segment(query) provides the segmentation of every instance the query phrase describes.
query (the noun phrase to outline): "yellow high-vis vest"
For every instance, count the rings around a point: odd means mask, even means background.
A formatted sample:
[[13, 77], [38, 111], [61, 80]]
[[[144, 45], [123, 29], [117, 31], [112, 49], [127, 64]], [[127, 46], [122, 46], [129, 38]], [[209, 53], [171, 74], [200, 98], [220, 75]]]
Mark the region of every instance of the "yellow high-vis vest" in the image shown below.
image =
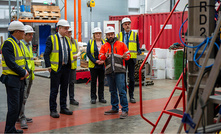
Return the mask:
[[[90, 50], [91, 54], [95, 59], [94, 52], [94, 40], [90, 40]], [[95, 65], [89, 58], [89, 68], [94, 68], [95, 66]], [[104, 45], [105, 43], [105, 41], [103, 39], [101, 40]]]
[[[51, 35], [52, 47], [52, 51], [50, 55], [51, 69], [55, 71], [56, 72], [57, 72], [59, 65], [59, 46], [58, 37], [55, 33], [54, 35]], [[70, 48], [71, 48], [71, 43], [70, 42], [69, 38], [66, 36], [64, 37], [67, 39], [69, 47]], [[69, 54], [71, 55], [69, 56], [73, 57], [72, 54], [72, 53]], [[70, 49], [70, 53], [71, 52], [71, 49]], [[71, 62], [72, 64], [72, 61]]]
[[[24, 69], [25, 69], [25, 66], [26, 62], [25, 64], [24, 52], [19, 46], [14, 39], [10, 37], [10, 39], [9, 37], [6, 41], [12, 42], [11, 43], [13, 46], [14, 50], [15, 62], [16, 64]], [[18, 74], [11, 70], [6, 64], [5, 59], [4, 61], [4, 56], [2, 56], [2, 67], [3, 71], [2, 74], [7, 75], [17, 75], [18, 77]], [[3, 42], [3, 46], [2, 44], [1, 49], [3, 48], [4, 44]]]
[[[137, 33], [133, 31], [132, 30], [129, 38], [128, 47], [128, 48], [130, 52], [131, 56], [132, 59], [136, 59], [137, 57], [137, 41], [136, 43], [137, 37]], [[121, 31], [118, 35], [117, 33], [117, 37], [119, 41], [123, 42], [123, 34]]]
[[22, 45], [24, 51], [25, 59], [27, 62], [29, 69], [32, 70], [32, 74], [29, 75], [32, 75], [32, 80], [34, 80], [35, 75], [34, 74], [35, 66], [33, 56], [32, 45], [27, 46], [29, 47], [29, 50], [25, 44], [23, 44], [25, 43], [21, 41]]
[[76, 69], [77, 67], [77, 58], [73, 58], [74, 55], [78, 55], [77, 54], [79, 50], [78, 51], [78, 46], [76, 45], [78, 45], [76, 40], [74, 39], [73, 38], [72, 46], [71, 51], [72, 49], [71, 54], [72, 52], [71, 61], [72, 61], [71, 64], [71, 69]]

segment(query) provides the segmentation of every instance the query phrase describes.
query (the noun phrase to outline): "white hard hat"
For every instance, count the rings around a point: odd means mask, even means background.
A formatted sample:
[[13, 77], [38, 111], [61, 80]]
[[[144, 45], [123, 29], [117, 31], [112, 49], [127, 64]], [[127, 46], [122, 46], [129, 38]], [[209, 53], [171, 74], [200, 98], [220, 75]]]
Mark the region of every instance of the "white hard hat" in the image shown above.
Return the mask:
[[66, 20], [62, 19], [58, 21], [57, 26], [59, 26], [70, 27], [69, 22]]
[[16, 30], [25, 31], [26, 29], [23, 23], [19, 21], [15, 21], [11, 22], [8, 28], [8, 31], [15, 31]]
[[122, 19], [122, 24], [126, 22], [131, 22], [130, 18], [126, 17]]
[[73, 31], [71, 27], [70, 29], [69, 27], [68, 32]]
[[94, 34], [95, 33], [99, 33], [97, 32], [101, 33], [102, 32], [100, 28], [98, 27], [96, 27], [94, 28], [92, 33]]
[[31, 26], [29, 25], [25, 25], [26, 30], [25, 33], [35, 33], [35, 32]]
[[105, 34], [114, 32], [115, 34], [115, 31], [113, 27], [112, 26], [108, 26], [107, 28], [106, 26], [105, 33]]

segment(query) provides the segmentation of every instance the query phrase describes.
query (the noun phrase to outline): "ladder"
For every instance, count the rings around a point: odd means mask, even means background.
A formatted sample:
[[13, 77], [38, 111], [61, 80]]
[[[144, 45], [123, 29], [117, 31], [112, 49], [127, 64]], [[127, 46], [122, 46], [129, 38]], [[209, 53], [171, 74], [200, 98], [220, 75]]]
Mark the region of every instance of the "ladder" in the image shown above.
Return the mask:
[[[215, 100], [217, 103], [221, 103], [220, 95], [219, 97], [210, 96], [214, 87], [216, 80], [220, 70], [221, 64], [221, 49], [219, 49], [215, 59], [214, 65], [213, 65], [206, 83], [205, 87], [201, 96], [201, 100], [202, 104], [205, 104], [210, 100], [214, 102]], [[189, 113], [190, 109], [194, 99], [196, 93], [200, 83], [200, 81], [203, 75], [204, 70], [210, 55], [212, 51], [213, 45], [219, 32], [219, 29], [221, 25], [221, 16], [220, 16], [215, 30], [214, 35], [211, 41], [202, 66], [198, 76], [193, 90], [186, 108], [186, 113]], [[199, 126], [200, 121], [202, 117], [202, 111], [201, 106], [199, 103], [197, 106], [197, 109], [193, 116], [193, 122], [195, 123], [195, 127], [190, 127], [188, 132], [191, 133], [195, 133], [199, 131], [202, 131], [202, 129], [197, 130], [197, 129]], [[220, 130], [221, 130], [221, 123], [217, 123], [219, 124], [215, 124], [206, 126], [206, 130], [207, 129], [211, 132], [216, 132]], [[178, 133], [180, 133], [183, 125], [183, 123], [182, 122], [178, 130]]]
[[[160, 116], [158, 118], [156, 123], [151, 132], [152, 133], [153, 133], [159, 122], [161, 118], [164, 113], [169, 115], [169, 116], [162, 130], [161, 129], [161, 134], [162, 132], [163, 134], [166, 129], [173, 115], [174, 116], [181, 118], [183, 117], [183, 113], [185, 112], [186, 103], [185, 94], [186, 88], [185, 90], [184, 80], [185, 74], [186, 74], [184, 70], [184, 73], [181, 74], [171, 94], [164, 108], [161, 112]], [[173, 96], [176, 90], [180, 90], [182, 91], [173, 108], [174, 109], [167, 110], [167, 105], [168, 107], [169, 103]], [[182, 106], [183, 110], [177, 109], [178, 106], [181, 100], [182, 98]], [[181, 82], [182, 79], [182, 85], [183, 86], [179, 87], [180, 82]], [[185, 126], [184, 127], [185, 129]]]

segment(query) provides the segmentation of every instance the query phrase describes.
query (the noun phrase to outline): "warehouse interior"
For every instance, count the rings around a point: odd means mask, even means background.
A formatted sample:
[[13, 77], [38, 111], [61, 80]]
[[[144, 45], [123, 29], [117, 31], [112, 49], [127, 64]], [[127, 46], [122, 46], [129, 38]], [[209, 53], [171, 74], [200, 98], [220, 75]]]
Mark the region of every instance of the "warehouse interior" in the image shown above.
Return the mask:
[[[33, 119], [33, 123], [28, 123], [28, 128], [22, 129], [24, 133], [132, 133], [136, 134], [153, 133], [213, 133], [217, 134], [221, 133], [221, 106], [221, 57], [220, 45], [221, 37], [221, 17], [220, 0], [141, 0], [30, 0], [0, 0], [0, 11], [2, 14], [0, 17], [0, 45], [2, 46], [9, 36], [8, 28], [11, 22], [15, 21], [19, 21], [26, 25], [30, 25], [35, 30], [32, 41], [32, 46], [35, 68], [34, 72], [35, 76], [27, 102], [25, 110], [26, 116]], [[113, 26], [116, 35], [124, 30], [123, 25], [123, 20], [125, 17], [130, 19], [131, 25], [131, 31], [136, 32], [139, 38], [139, 42], [141, 53], [137, 55], [134, 76], [135, 82], [134, 97], [137, 103], [131, 103], [128, 95], [129, 109], [127, 119], [119, 119], [119, 115], [123, 112], [120, 107], [118, 115], [106, 115], [103, 113], [111, 108], [111, 95], [109, 90], [107, 77], [104, 80], [104, 99], [108, 101], [105, 103], [98, 102], [91, 104], [90, 92], [91, 84], [91, 77], [89, 65], [90, 60], [87, 55], [87, 47], [89, 40], [93, 38], [93, 29], [99, 27], [102, 32], [102, 39], [106, 38], [105, 31], [107, 27]], [[72, 38], [76, 40], [79, 47], [80, 55], [77, 59], [76, 77], [75, 86], [75, 98], [79, 103], [79, 105], [71, 105], [67, 98], [67, 106], [69, 110], [74, 112], [72, 116], [60, 114], [60, 118], [52, 118], [50, 115], [49, 105], [50, 87], [50, 73], [47, 68], [44, 57], [46, 46], [46, 42], [48, 37], [57, 33], [58, 29], [57, 23], [62, 19], [67, 20], [72, 30]], [[7, 103], [7, 94], [5, 85], [0, 82], [0, 133], [4, 133], [5, 129], [7, 112], [8, 108]], [[0, 66], [2, 66], [4, 59], [0, 49]], [[126, 72], [126, 87], [129, 88], [129, 77]], [[15, 124], [16, 129], [21, 129], [20, 122]], [[0, 67], [0, 71], [2, 76], [3, 67]], [[59, 102], [59, 94], [56, 101]]]

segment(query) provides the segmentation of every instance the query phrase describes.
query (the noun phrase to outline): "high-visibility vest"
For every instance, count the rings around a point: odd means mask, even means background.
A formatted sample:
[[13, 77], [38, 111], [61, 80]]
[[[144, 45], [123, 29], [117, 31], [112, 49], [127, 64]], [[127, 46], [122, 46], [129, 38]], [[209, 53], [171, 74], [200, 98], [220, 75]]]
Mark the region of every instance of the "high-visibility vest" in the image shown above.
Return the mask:
[[[58, 38], [56, 34], [52, 35], [51, 34], [52, 47], [52, 51], [50, 55], [51, 69], [55, 71], [56, 72], [57, 72], [59, 65], [59, 45]], [[64, 37], [67, 39], [69, 47], [70, 48], [71, 48], [71, 43], [70, 42], [69, 38], [66, 36]], [[73, 57], [72, 54], [72, 53], [69, 54], [71, 55], [69, 56]], [[70, 50], [70, 52], [71, 52], [71, 49]]]
[[[90, 40], [89, 43], [90, 41], [90, 50], [91, 54], [95, 59], [94, 52], [94, 40]], [[95, 66], [95, 65], [89, 58], [89, 68], [94, 68]], [[101, 40], [104, 45], [105, 43], [105, 41], [103, 39]]]
[[32, 70], [32, 74], [31, 73], [28, 77], [31, 75], [32, 75], [32, 79], [33, 81], [35, 76], [34, 74], [35, 66], [33, 56], [32, 45], [27, 46], [29, 47], [29, 51], [26, 45], [25, 46], [24, 42], [21, 41], [22, 45], [24, 51], [25, 59], [27, 62], [29, 69]]
[[[25, 64], [24, 52], [19, 46], [15, 40], [13, 38], [9, 37], [6, 41], [9, 41], [12, 45], [14, 49], [15, 62], [16, 64], [24, 69], [25, 69], [25, 66], [26, 62]], [[2, 67], [3, 71], [2, 74], [7, 75], [17, 75], [18, 77], [18, 74], [13, 71], [7, 66], [5, 61], [4, 59], [4, 55], [2, 55]], [[3, 48], [5, 41], [1, 47], [1, 49]]]
[[71, 54], [72, 52], [71, 61], [72, 61], [71, 64], [71, 69], [76, 69], [77, 67], [77, 58], [73, 58], [73, 56], [77, 54], [79, 50], [78, 51], [78, 46], [76, 45], [78, 45], [76, 40], [74, 39], [73, 38], [73, 43], [71, 40], [72, 44], [71, 51], [72, 49]]
[[[137, 57], [137, 41], [136, 43], [137, 37], [137, 33], [133, 31], [132, 30], [129, 38], [128, 47], [128, 48], [130, 52], [132, 60], [133, 58], [136, 59]], [[119, 41], [123, 42], [123, 34], [121, 31], [118, 35], [117, 33], [117, 37]]]

